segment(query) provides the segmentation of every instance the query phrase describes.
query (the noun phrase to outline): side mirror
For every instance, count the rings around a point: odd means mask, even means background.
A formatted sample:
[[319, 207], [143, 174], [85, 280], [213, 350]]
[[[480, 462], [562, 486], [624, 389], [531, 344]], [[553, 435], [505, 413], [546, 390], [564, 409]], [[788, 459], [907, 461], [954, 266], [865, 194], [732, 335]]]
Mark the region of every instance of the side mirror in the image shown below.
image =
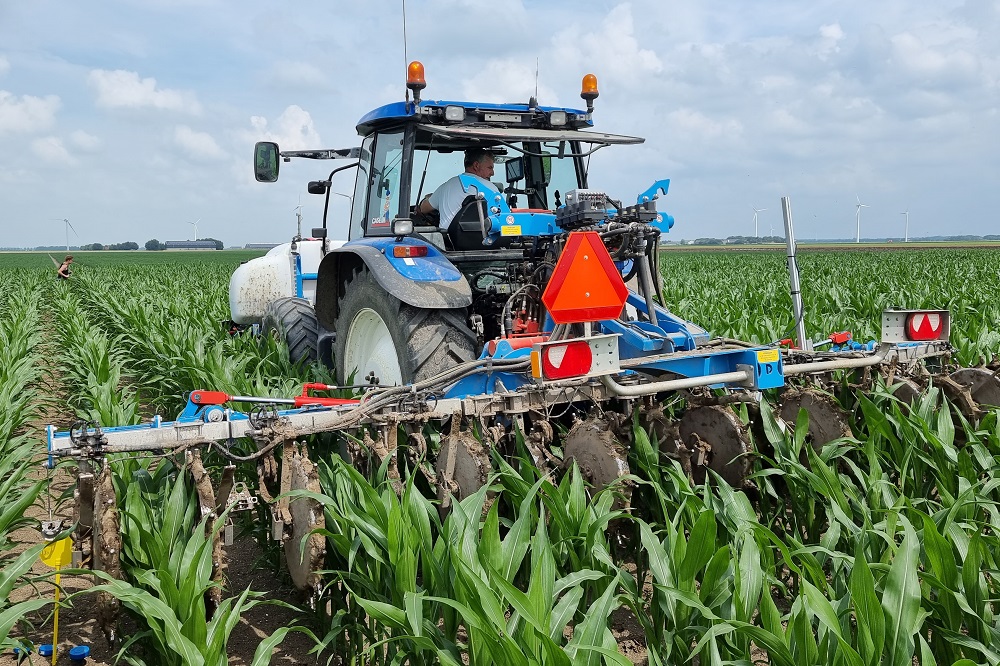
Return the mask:
[[327, 189], [330, 185], [330, 180], [324, 181], [311, 181], [308, 183], [307, 190], [309, 194], [326, 194]]
[[325, 239], [327, 236], [327, 229], [322, 227], [318, 228], [313, 228], [311, 231], [312, 237], [318, 239]]
[[506, 181], [510, 183], [516, 182], [524, 177], [523, 158], [521, 157], [516, 157], [505, 161]]
[[409, 218], [396, 217], [392, 223], [392, 234], [399, 238], [413, 234], [413, 221]]
[[279, 174], [280, 154], [278, 144], [274, 142], [258, 142], [255, 144], [254, 161], [255, 179], [259, 182], [276, 182]]

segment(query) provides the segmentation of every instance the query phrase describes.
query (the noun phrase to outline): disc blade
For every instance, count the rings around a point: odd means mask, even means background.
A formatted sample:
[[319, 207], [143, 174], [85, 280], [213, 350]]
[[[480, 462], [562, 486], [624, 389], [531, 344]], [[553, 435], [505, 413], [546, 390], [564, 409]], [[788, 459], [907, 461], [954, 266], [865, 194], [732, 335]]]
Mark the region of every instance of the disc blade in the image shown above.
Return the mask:
[[738, 488], [743, 486], [749, 472], [750, 462], [748, 455], [752, 447], [746, 428], [732, 411], [723, 406], [712, 405], [692, 408], [686, 411], [680, 422], [680, 435], [682, 443], [691, 451], [692, 473], [695, 482], [702, 483], [708, 478], [705, 469], [712, 469], [731, 486]]

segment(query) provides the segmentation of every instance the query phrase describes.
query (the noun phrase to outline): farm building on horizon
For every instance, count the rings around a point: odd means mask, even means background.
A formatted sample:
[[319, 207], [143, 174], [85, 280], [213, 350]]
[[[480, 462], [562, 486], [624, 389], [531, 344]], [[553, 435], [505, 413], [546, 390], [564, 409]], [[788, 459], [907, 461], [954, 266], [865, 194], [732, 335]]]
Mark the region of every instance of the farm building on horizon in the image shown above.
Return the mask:
[[189, 241], [164, 241], [164, 250], [214, 250], [218, 249], [218, 245], [216, 241], [212, 240], [201, 240]]
[[279, 243], [247, 243], [244, 247], [244, 249], [263, 249], [268, 250], [276, 247]]

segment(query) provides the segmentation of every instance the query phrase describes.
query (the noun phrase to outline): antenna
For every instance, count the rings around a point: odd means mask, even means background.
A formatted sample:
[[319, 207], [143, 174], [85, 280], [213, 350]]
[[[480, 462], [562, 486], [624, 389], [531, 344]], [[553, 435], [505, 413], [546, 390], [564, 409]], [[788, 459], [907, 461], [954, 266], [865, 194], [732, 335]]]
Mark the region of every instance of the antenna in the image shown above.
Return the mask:
[[763, 212], [769, 209], [757, 209], [752, 206], [754, 213], [753, 219], [754, 223], [755, 233], [755, 238], [759, 238], [758, 227], [758, 216], [759, 212]]
[[187, 223], [193, 225], [194, 229], [194, 236], [195, 236], [194, 240], [197, 241], [198, 239], [198, 223], [200, 222], [201, 218], [197, 218], [199, 219], [194, 222], [189, 222]]
[[[407, 47], [406, 24], [406, 19], [405, 0], [401, 0], [402, 4], [402, 21], [403, 37], [404, 73], [407, 72], [409, 63], [408, 58]], [[409, 88], [407, 87], [405, 95], [405, 101], [408, 106], [410, 100], [409, 93]], [[404, 84], [408, 82], [408, 80], [404, 80]]]
[[66, 248], [67, 254], [69, 251], [69, 232], [71, 229], [76, 237], [79, 238], [79, 234], [78, 233], [69, 221], [68, 218], [51, 218], [55, 221], [60, 221], [64, 222], [65, 226], [66, 242]]
[[860, 243], [860, 213], [862, 208], [869, 206], [860, 202], [859, 195], [856, 195], [857, 201], [856, 207], [857, 225], [857, 230], [856, 243]]
[[906, 211], [899, 213], [905, 216], [905, 225], [904, 242], [908, 242], [908, 210]]
[[535, 83], [535, 92], [534, 97], [537, 101], [538, 95], [538, 91], [539, 69], [539, 59], [536, 55], [536, 60]]

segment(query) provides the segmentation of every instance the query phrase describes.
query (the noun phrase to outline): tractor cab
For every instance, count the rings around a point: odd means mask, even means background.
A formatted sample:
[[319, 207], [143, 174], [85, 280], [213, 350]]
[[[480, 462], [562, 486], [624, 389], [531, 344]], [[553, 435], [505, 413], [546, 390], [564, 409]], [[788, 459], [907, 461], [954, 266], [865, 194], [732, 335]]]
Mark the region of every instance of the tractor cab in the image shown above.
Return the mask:
[[[363, 142], [359, 148], [336, 151], [280, 151], [275, 143], [257, 143], [255, 158], [256, 180], [266, 182], [277, 180], [280, 158], [356, 158], [357, 173], [348, 237], [352, 241], [364, 238], [395, 236], [393, 220], [411, 220], [417, 233], [448, 253], [521, 246], [538, 235], [559, 233], [554, 216], [573, 194], [587, 189], [587, 158], [599, 149], [610, 145], [642, 143], [642, 138], [584, 131], [592, 126], [593, 99], [597, 97], [597, 83], [592, 74], [585, 77], [582, 96], [588, 103], [588, 110], [538, 105], [533, 98], [527, 104], [506, 104], [420, 100], [420, 90], [424, 87], [423, 66], [416, 62], [409, 65], [407, 86], [415, 100], [388, 104], [368, 112], [356, 125]], [[465, 152], [477, 148], [488, 150], [495, 162], [494, 192], [480, 192], [470, 184], [470, 198], [453, 219], [441, 220], [436, 214], [424, 215], [419, 212], [419, 202], [448, 180], [464, 172]], [[330, 194], [330, 179], [311, 183], [309, 192]]]

